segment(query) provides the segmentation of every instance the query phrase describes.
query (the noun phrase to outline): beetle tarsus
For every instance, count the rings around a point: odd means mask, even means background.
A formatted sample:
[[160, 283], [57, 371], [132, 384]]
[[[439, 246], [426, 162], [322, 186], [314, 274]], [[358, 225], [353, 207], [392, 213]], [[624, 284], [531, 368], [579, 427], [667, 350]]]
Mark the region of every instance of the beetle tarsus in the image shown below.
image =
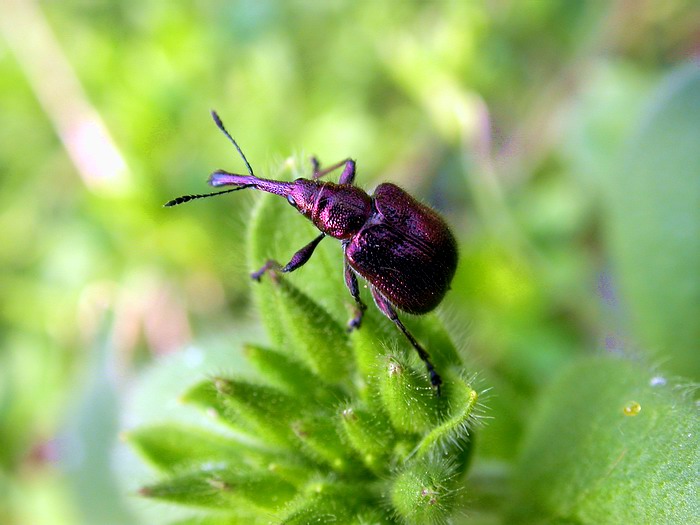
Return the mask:
[[319, 178], [318, 174], [321, 170], [320, 166], [320, 162], [316, 156], [310, 156], [310, 161], [312, 165], [312, 178], [315, 179]]
[[364, 304], [360, 303], [355, 307], [355, 314], [353, 318], [348, 322], [346, 330], [348, 333], [360, 328], [366, 307]]
[[441, 396], [441, 390], [442, 380], [439, 374], [435, 370], [431, 362], [427, 359], [426, 364], [430, 378], [431, 384], [436, 391], [436, 396], [439, 397]]
[[269, 259], [258, 271], [256, 271], [250, 274], [251, 278], [256, 281], [260, 282], [263, 275], [271, 271], [276, 271], [281, 269], [281, 265], [277, 261]]

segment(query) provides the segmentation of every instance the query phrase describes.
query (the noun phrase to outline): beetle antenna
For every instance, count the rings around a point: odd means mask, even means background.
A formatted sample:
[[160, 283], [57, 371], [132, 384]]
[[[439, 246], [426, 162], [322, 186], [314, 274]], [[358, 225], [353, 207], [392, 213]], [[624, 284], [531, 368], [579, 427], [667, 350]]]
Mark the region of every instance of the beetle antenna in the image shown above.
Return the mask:
[[185, 203], [193, 200], [211, 197], [236, 191], [244, 189], [253, 186], [251, 185], [245, 185], [240, 187], [204, 194], [194, 194], [181, 196], [169, 201], [162, 206], [167, 207], [171, 207]]
[[246, 165], [248, 171], [251, 176], [255, 176], [252, 168], [250, 164], [241, 149], [237, 143], [229, 133], [226, 129], [221, 119], [215, 110], [211, 110], [211, 114], [214, 121], [217, 126], [226, 136], [232, 143], [237, 150]]

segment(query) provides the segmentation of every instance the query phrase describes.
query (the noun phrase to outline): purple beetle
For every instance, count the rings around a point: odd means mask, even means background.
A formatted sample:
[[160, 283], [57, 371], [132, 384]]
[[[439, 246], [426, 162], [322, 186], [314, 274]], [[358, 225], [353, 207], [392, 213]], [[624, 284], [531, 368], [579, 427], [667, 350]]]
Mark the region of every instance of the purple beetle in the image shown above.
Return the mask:
[[[306, 264], [321, 240], [327, 235], [340, 240], [344, 251], [344, 270], [345, 282], [356, 304], [356, 313], [348, 324], [348, 330], [359, 328], [366, 306], [361, 300], [356, 274], [361, 276], [369, 283], [372, 296], [379, 310], [395, 324], [410, 342], [426, 365], [431, 383], [439, 396], [442, 379], [436, 371], [427, 352], [401, 322], [395, 308], [411, 314], [424, 314], [434, 309], [442, 300], [455, 273], [458, 258], [456, 241], [445, 221], [432, 209], [422, 204], [396, 185], [389, 183], [380, 184], [372, 196], [354, 185], [355, 161], [347, 159], [324, 169], [312, 157], [313, 171], [312, 179], [298, 178], [293, 183], [258, 178], [237, 143], [227, 131], [217, 113], [212, 110], [212, 117], [219, 128], [234, 145], [246, 165], [249, 175], [241, 175], [219, 170], [214, 172], [209, 179], [210, 186], [237, 186], [231, 189], [206, 194], [186, 195], [169, 201], [165, 206], [174, 206], [193, 200], [250, 188], [282, 196], [320, 230], [321, 234], [295, 253], [285, 266], [271, 259], [250, 276], [258, 282], [267, 271], [291, 272]], [[317, 180], [342, 166], [343, 170], [337, 183]]]

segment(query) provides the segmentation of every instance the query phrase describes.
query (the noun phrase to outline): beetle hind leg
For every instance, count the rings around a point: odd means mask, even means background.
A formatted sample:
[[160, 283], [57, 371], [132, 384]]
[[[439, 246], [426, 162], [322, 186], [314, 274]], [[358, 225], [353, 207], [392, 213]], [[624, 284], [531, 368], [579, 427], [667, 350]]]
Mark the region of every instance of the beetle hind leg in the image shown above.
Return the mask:
[[431, 384], [436, 391], [436, 395], [439, 397], [441, 393], [442, 380], [431, 361], [428, 353], [418, 342], [415, 338], [404, 325], [399, 318], [394, 308], [391, 304], [376, 288], [372, 286], [371, 290], [374, 301], [380, 311], [394, 323], [409, 341], [416, 351], [421, 359], [425, 364], [430, 380]]
[[360, 327], [364, 313], [367, 307], [362, 301], [360, 297], [358, 282], [355, 274], [349, 264], [347, 258], [344, 259], [344, 276], [346, 285], [355, 301], [355, 316], [347, 323], [347, 331], [349, 332]]

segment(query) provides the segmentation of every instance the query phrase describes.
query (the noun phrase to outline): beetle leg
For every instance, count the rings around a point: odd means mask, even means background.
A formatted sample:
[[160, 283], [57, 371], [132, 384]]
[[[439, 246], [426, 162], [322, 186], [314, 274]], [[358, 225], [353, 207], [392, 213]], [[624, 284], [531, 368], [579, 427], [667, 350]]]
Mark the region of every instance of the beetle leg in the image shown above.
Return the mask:
[[401, 331], [409, 341], [416, 351], [421, 359], [425, 364], [429, 375], [432, 386], [436, 389], [436, 395], [440, 397], [442, 380], [440, 376], [436, 371], [427, 352], [417, 341], [400, 320], [394, 308], [391, 304], [376, 288], [372, 286], [371, 290], [375, 303], [382, 313], [390, 319]]
[[354, 272], [349, 265], [347, 258], [344, 258], [344, 272], [345, 282], [347, 287], [355, 301], [356, 305], [354, 317], [347, 323], [347, 331], [349, 332], [360, 327], [366, 306], [361, 300], [357, 278]]
[[311, 157], [311, 161], [313, 169], [312, 179], [316, 180], [343, 166], [345, 166], [339, 180], [339, 184], [352, 184], [355, 176], [355, 162], [348, 158], [321, 170], [320, 163], [315, 156]]
[[343, 171], [339, 179], [339, 184], [346, 184], [353, 185], [355, 177], [356, 169], [355, 161], [349, 159], [345, 161], [345, 166]]
[[251, 274], [251, 278], [259, 282], [263, 274], [272, 269], [278, 269], [285, 274], [293, 271], [304, 265], [310, 258], [316, 247], [325, 236], [326, 234], [322, 233], [295, 253], [289, 262], [283, 267], [276, 260], [268, 260], [261, 269]]

